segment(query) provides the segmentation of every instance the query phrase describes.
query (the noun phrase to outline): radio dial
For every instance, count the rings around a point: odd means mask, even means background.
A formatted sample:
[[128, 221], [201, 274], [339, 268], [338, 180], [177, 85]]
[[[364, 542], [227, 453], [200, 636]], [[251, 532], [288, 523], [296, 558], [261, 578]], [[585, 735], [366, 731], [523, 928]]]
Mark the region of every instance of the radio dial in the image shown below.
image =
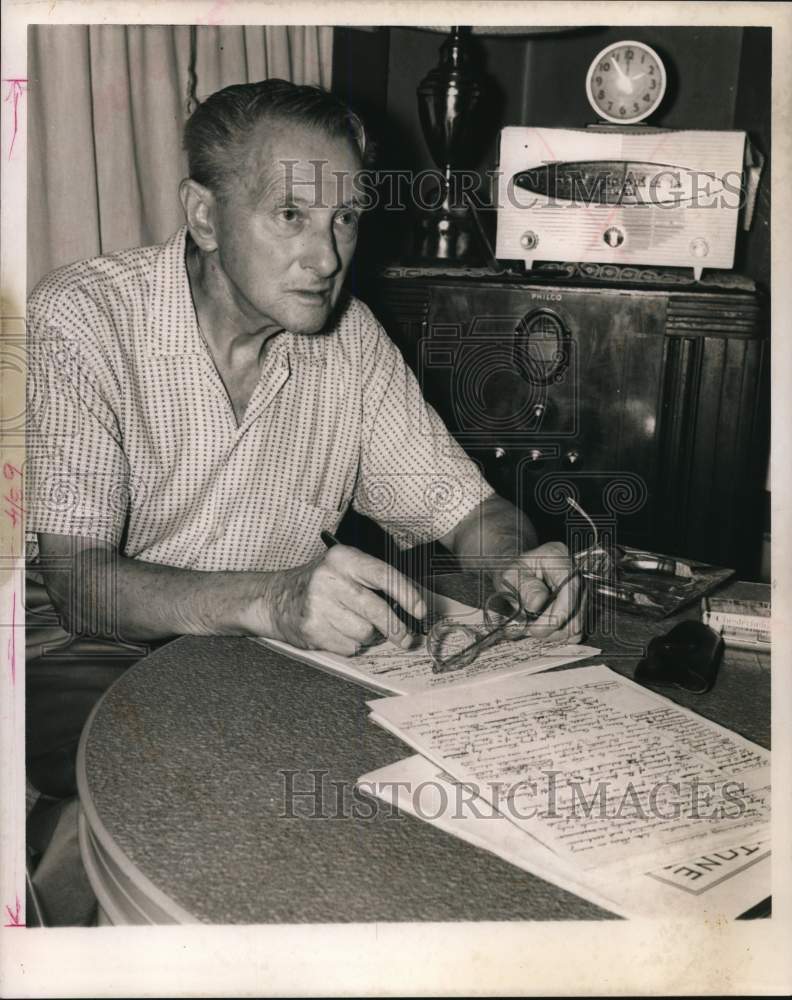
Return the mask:
[[691, 252], [695, 257], [702, 258], [708, 255], [709, 251], [709, 246], [707, 242], [704, 238], [699, 237], [693, 240], [690, 245]]

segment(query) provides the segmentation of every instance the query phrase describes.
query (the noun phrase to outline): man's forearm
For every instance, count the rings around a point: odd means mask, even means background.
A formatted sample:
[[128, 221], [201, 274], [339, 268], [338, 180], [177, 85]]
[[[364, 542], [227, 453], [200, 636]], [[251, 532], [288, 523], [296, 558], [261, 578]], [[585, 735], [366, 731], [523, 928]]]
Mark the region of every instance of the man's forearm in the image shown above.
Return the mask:
[[511, 503], [494, 493], [470, 512], [442, 542], [458, 557], [463, 568], [479, 566], [482, 557], [492, 558], [492, 576], [497, 576], [499, 563], [538, 546], [537, 534], [529, 518]]
[[286, 579], [292, 571], [270, 572], [206, 572], [167, 566], [124, 557], [104, 548], [82, 550], [75, 559], [68, 593], [60, 589], [59, 604], [71, 632], [129, 640], [150, 640], [185, 634], [208, 635], [239, 635], [260, 634], [279, 639], [278, 610], [286, 595]]

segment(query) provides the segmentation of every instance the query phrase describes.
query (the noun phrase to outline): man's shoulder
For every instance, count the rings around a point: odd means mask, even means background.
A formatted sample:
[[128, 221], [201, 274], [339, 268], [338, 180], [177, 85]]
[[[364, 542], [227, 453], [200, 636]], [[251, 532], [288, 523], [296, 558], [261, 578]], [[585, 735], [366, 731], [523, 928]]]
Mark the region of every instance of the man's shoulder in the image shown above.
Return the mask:
[[346, 293], [340, 305], [336, 322], [337, 328], [343, 332], [350, 330], [365, 330], [373, 332], [381, 329], [381, 325], [368, 305], [360, 299], [350, 294]]
[[93, 317], [101, 327], [105, 321], [112, 323], [121, 315], [138, 314], [146, 308], [154, 266], [165, 245], [161, 244], [123, 250], [75, 262], [61, 267], [46, 275], [35, 287], [28, 298], [28, 315], [34, 335], [43, 322], [46, 326], [64, 324], [78, 331], [87, 329]]
[[388, 353], [392, 350], [398, 350], [381, 322], [370, 307], [360, 299], [348, 294], [340, 306], [335, 325], [335, 332], [339, 333], [342, 341], [353, 338], [360, 348], [363, 355]]

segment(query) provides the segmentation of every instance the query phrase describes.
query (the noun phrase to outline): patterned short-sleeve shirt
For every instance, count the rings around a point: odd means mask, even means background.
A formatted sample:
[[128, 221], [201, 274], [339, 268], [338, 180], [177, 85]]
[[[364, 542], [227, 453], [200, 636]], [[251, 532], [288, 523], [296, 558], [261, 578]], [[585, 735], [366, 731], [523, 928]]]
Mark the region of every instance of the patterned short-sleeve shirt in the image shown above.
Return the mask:
[[341, 302], [324, 333], [308, 336], [283, 332], [269, 343], [260, 377], [240, 425], [198, 327], [185, 264], [186, 227], [164, 244], [120, 252], [60, 268], [39, 283], [28, 304], [29, 385], [26, 484], [29, 555], [35, 555], [36, 532], [92, 537], [116, 544], [125, 555], [146, 561], [199, 570], [272, 570], [302, 564], [322, 552], [320, 530], [335, 530], [350, 503], [380, 523], [404, 547], [443, 536], [492, 491], [423, 396], [403, 357], [364, 303], [350, 297]]

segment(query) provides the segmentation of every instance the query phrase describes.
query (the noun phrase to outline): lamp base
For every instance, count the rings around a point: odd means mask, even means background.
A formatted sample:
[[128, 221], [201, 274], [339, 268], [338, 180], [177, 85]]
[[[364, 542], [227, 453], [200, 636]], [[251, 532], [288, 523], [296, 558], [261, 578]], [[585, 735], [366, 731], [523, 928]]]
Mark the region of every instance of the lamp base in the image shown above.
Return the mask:
[[417, 236], [417, 253], [422, 260], [449, 263], [457, 262], [467, 265], [483, 259], [476, 228], [469, 209], [465, 207], [451, 209], [445, 207], [432, 211], [426, 211], [421, 214]]

